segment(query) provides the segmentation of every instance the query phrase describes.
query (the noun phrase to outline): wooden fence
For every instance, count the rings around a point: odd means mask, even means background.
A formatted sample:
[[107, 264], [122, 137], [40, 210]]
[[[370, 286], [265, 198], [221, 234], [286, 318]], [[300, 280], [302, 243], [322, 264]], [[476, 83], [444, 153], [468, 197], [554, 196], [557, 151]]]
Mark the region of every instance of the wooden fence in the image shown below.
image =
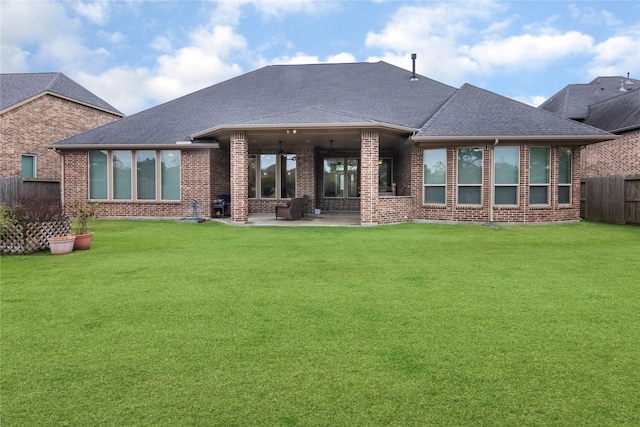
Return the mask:
[[24, 180], [20, 177], [0, 177], [0, 204], [4, 204], [13, 205], [19, 197], [52, 196], [60, 198], [60, 182], [57, 180]]
[[613, 176], [607, 177], [582, 178], [580, 192], [580, 216], [587, 220], [623, 224], [635, 224], [640, 225], [640, 176]]

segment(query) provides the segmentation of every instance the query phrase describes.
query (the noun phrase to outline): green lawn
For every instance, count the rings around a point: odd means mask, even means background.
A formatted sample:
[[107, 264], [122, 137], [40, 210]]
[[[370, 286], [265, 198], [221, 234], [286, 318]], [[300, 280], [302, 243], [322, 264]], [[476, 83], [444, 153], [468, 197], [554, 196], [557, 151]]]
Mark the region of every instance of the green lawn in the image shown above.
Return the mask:
[[567, 225], [495, 227], [418, 224], [354, 228], [232, 227], [215, 223], [189, 224], [167, 221], [113, 221], [95, 221], [93, 249], [57, 257], [44, 252], [28, 256], [6, 256], [1, 259], [1, 426], [69, 425], [74, 426], [290, 426], [640, 426], [640, 227], [584, 223]]

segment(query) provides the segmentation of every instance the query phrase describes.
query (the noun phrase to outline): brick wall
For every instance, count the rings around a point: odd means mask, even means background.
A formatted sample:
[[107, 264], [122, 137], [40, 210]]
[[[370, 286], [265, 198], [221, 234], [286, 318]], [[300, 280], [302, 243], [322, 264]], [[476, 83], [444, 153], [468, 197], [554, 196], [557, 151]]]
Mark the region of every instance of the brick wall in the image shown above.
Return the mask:
[[362, 224], [375, 224], [377, 221], [376, 214], [378, 207], [378, 171], [379, 149], [379, 136], [377, 132], [373, 131], [362, 131], [361, 142], [361, 162], [360, 166], [361, 170], [360, 207], [360, 216]]
[[[529, 206], [529, 144], [521, 144], [520, 149], [520, 173], [519, 206], [493, 206], [493, 222], [502, 223], [524, 223], [570, 221], [579, 221], [579, 213], [580, 201], [579, 195], [580, 183], [580, 147], [572, 147], [572, 205], [559, 205], [557, 197], [558, 169], [557, 147], [551, 148], [550, 199], [550, 206]], [[428, 206], [422, 204], [423, 196], [423, 153], [422, 148], [414, 147], [412, 151], [413, 187], [418, 190], [413, 192], [414, 218], [420, 220], [458, 222], [489, 222], [492, 215], [490, 207], [492, 162], [490, 146], [486, 145], [484, 151], [482, 205], [474, 206], [460, 206], [456, 205], [457, 188], [456, 184], [457, 148], [447, 148], [447, 169], [446, 202], [443, 206], [435, 205]]]
[[618, 139], [589, 145], [583, 148], [582, 153], [582, 160], [583, 178], [610, 176], [617, 176], [636, 175], [640, 174], [640, 128], [623, 134]]
[[37, 178], [44, 179], [61, 179], [61, 156], [45, 146], [71, 136], [117, 120], [120, 116], [109, 113], [51, 95], [44, 95], [32, 101], [5, 112], [0, 119], [0, 176], [21, 176], [21, 154], [36, 155]]
[[[182, 150], [181, 155], [181, 201], [98, 201], [98, 216], [105, 217], [167, 217], [176, 218], [192, 216], [192, 200], [197, 200], [199, 214], [205, 217], [210, 217], [211, 193], [210, 177], [213, 154], [216, 150]], [[69, 212], [70, 207], [75, 200], [88, 201], [88, 151], [73, 151], [64, 151], [64, 174], [63, 187], [65, 212]]]

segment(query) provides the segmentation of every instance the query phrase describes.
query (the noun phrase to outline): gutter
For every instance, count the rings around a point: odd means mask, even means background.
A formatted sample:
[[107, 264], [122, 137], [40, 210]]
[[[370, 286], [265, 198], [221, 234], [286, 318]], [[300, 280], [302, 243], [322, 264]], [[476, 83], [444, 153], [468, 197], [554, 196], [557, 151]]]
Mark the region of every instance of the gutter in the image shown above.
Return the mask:
[[170, 144], [75, 144], [61, 145], [53, 144], [47, 145], [44, 147], [51, 149], [63, 151], [64, 150], [96, 150], [119, 149], [133, 149], [138, 150], [149, 149], [162, 150], [177, 149], [184, 150], [207, 149], [215, 149], [219, 148], [219, 143], [202, 143], [192, 142], [186, 143], [182, 141], [177, 141], [176, 143]]
[[294, 129], [298, 130], [327, 129], [334, 130], [336, 129], [347, 130], [367, 128], [380, 128], [410, 134], [414, 134], [418, 129], [388, 123], [378, 122], [350, 122], [348, 123], [290, 123], [268, 124], [259, 124], [241, 123], [220, 125], [189, 135], [193, 139], [202, 138], [208, 135], [215, 133], [227, 131], [245, 130], [277, 130]]
[[510, 142], [561, 142], [573, 145], [582, 145], [617, 139], [620, 135], [607, 134], [602, 135], [560, 135], [538, 136], [534, 135], [526, 136], [510, 136], [508, 135], [500, 136], [415, 136], [411, 139], [415, 142], [432, 145], [435, 143], [452, 144], [467, 143], [491, 143], [498, 139], [501, 143]]

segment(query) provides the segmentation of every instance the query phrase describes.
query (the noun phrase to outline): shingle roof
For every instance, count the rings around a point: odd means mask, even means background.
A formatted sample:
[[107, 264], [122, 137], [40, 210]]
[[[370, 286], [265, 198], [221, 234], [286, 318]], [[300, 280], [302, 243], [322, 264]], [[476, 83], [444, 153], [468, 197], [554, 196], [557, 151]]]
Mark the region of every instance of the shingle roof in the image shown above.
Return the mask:
[[581, 120], [586, 118], [589, 112], [589, 105], [591, 105], [619, 95], [629, 90], [636, 90], [640, 89], [640, 80], [617, 76], [612, 76], [608, 77], [599, 77], [587, 84], [574, 84], [568, 85], [543, 103], [538, 108], [553, 112], [574, 120]]
[[636, 128], [640, 128], [640, 90], [633, 90], [633, 91], [621, 94], [617, 96], [590, 106], [588, 117], [583, 123], [614, 133], [629, 130]]
[[466, 84], [459, 90], [422, 76], [416, 81], [410, 81], [412, 73], [383, 62], [371, 63], [325, 64], [268, 66], [248, 73], [56, 143], [56, 147], [92, 145], [157, 145], [172, 144], [208, 134], [212, 130], [227, 128], [275, 127], [296, 124], [316, 125], [320, 127], [370, 124], [400, 129], [404, 131], [420, 131], [418, 136], [473, 136], [484, 135], [497, 136], [558, 135], [595, 137], [611, 135], [601, 131]]
[[434, 116], [429, 119], [416, 135], [416, 139], [434, 137], [498, 137], [553, 136], [608, 136], [607, 132], [592, 128], [554, 114], [499, 95], [465, 83]]
[[4, 110], [25, 101], [44, 93], [51, 93], [118, 115], [123, 115], [122, 113], [102, 99], [61, 73], [56, 72], [54, 73], [34, 73], [0, 74], [0, 110]]
[[248, 73], [130, 116], [107, 125], [61, 141], [56, 145], [97, 144], [170, 144], [188, 139], [193, 135], [218, 126], [237, 124], [264, 124], [313, 123], [320, 124], [373, 122], [418, 129], [454, 92], [454, 88], [424, 77], [410, 82], [411, 72], [382, 62], [370, 63], [325, 64], [268, 66]]

